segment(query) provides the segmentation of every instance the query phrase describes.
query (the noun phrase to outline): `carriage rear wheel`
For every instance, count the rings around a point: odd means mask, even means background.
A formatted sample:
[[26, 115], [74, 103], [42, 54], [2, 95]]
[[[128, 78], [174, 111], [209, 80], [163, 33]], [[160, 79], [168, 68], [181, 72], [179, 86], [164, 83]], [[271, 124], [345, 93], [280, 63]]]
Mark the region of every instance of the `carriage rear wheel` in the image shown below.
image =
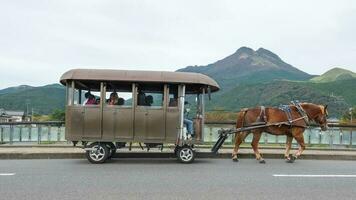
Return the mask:
[[90, 150], [86, 151], [86, 156], [89, 161], [90, 162], [95, 164], [104, 163], [110, 154], [110, 151], [107, 146], [103, 143], [93, 142], [95, 143], [91, 143], [88, 147], [92, 149], [93, 150]]
[[185, 146], [183, 147], [182, 147], [178, 149], [176, 155], [177, 153], [177, 157], [180, 162], [185, 163], [191, 163], [193, 162], [195, 158], [195, 154], [194, 150], [190, 147], [189, 146]]

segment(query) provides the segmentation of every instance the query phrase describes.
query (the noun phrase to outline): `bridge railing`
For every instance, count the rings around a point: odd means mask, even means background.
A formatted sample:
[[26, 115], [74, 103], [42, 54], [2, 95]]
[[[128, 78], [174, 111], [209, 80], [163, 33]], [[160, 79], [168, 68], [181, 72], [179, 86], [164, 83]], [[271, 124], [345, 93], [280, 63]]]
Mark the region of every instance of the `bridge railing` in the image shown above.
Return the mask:
[[65, 129], [64, 122], [60, 121], [52, 121], [50, 122], [0, 122], [0, 144], [6, 143], [10, 144], [27, 143], [36, 143], [40, 144], [43, 143], [47, 143], [66, 142], [64, 137]]
[[[304, 135], [304, 139], [307, 146], [313, 146], [317, 147], [330, 149], [343, 148], [356, 148], [356, 124], [342, 124], [335, 122], [328, 122], [328, 131], [321, 131], [320, 127], [314, 124], [312, 124], [305, 130]], [[215, 122], [211, 121], [206, 123], [205, 130], [204, 141], [208, 143], [210, 142], [213, 143], [218, 139], [217, 131], [222, 128], [233, 128], [236, 122], [230, 121], [225, 121], [223, 122], [219, 121]], [[264, 132], [260, 140], [260, 145], [271, 145], [284, 146], [286, 142], [286, 136], [277, 136], [265, 133]], [[225, 144], [233, 143], [233, 134], [225, 140]], [[252, 143], [252, 134], [246, 137], [245, 143]], [[297, 144], [295, 140], [293, 140], [293, 144]]]
[[[62, 143], [66, 143], [65, 136], [65, 126], [63, 121], [53, 121], [51, 122], [16, 122], [0, 123], [0, 144], [10, 144], [33, 143], [43, 144]], [[326, 131], [321, 131], [319, 127], [312, 125], [305, 130], [304, 135], [305, 143], [309, 146], [315, 146], [328, 149], [345, 148], [356, 148], [356, 125], [350, 124], [329, 123], [329, 129]], [[212, 144], [217, 141], [218, 137], [217, 131], [222, 128], [233, 128], [235, 123], [234, 121], [214, 122], [206, 122], [204, 129], [205, 132], [204, 137], [205, 144]], [[284, 146], [286, 140], [286, 136], [276, 136], [265, 133], [264, 132], [259, 143], [262, 145], [269, 145]], [[224, 142], [227, 144], [232, 144], [233, 140], [233, 136], [231, 136]], [[252, 133], [245, 140], [246, 144], [252, 142]], [[293, 143], [296, 144], [296, 143], [293, 139]]]

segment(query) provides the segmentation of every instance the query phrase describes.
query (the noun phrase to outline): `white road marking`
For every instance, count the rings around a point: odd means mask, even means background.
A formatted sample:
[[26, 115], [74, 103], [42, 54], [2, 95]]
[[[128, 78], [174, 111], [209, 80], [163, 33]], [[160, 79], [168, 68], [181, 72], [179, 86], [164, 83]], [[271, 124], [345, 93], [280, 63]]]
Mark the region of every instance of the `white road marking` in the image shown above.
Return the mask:
[[316, 175], [300, 174], [273, 174], [274, 177], [304, 177], [311, 178], [315, 177], [320, 178], [318, 177], [325, 178], [356, 178], [356, 175]]
[[11, 176], [15, 175], [15, 173], [0, 173], [0, 176]]

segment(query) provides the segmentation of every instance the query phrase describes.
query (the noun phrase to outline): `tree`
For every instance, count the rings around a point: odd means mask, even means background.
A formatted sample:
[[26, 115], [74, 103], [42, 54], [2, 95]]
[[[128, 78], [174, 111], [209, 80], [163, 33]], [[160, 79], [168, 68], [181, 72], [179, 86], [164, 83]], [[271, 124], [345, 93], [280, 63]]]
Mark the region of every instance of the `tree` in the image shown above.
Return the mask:
[[65, 119], [65, 111], [60, 109], [56, 109], [50, 114], [49, 119], [52, 121], [64, 121]]
[[350, 108], [348, 111], [344, 112], [341, 118], [342, 121], [346, 122], [350, 122], [350, 118], [352, 114], [352, 121], [353, 123], [356, 119], [356, 107], [352, 107], [354, 108]]

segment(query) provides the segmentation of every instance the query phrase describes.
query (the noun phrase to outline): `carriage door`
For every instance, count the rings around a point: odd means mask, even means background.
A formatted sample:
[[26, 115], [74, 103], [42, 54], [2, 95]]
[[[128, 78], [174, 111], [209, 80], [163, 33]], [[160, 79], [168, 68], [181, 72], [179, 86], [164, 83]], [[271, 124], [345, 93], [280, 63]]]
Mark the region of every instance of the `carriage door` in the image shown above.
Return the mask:
[[165, 109], [163, 105], [164, 101], [164, 84], [138, 84], [136, 88], [135, 109], [135, 131], [134, 136], [135, 140], [150, 140], [153, 142], [162, 142], [165, 138]]
[[84, 113], [83, 111], [84, 119], [84, 125], [83, 138], [86, 139], [101, 139], [102, 137], [102, 101], [100, 100], [104, 99], [101, 91], [103, 91], [104, 85], [103, 83], [100, 83], [100, 87], [99, 84], [97, 87], [99, 87], [96, 91], [92, 91], [91, 94], [95, 97], [96, 101], [92, 103], [86, 103], [86, 105], [84, 105]]
[[180, 123], [180, 118], [179, 105], [178, 100], [179, 102], [178, 93], [178, 85], [170, 84], [167, 88], [166, 93], [169, 94], [167, 100], [168, 103], [165, 105], [167, 106], [166, 111], [166, 140], [171, 141], [176, 141], [179, 129]]

